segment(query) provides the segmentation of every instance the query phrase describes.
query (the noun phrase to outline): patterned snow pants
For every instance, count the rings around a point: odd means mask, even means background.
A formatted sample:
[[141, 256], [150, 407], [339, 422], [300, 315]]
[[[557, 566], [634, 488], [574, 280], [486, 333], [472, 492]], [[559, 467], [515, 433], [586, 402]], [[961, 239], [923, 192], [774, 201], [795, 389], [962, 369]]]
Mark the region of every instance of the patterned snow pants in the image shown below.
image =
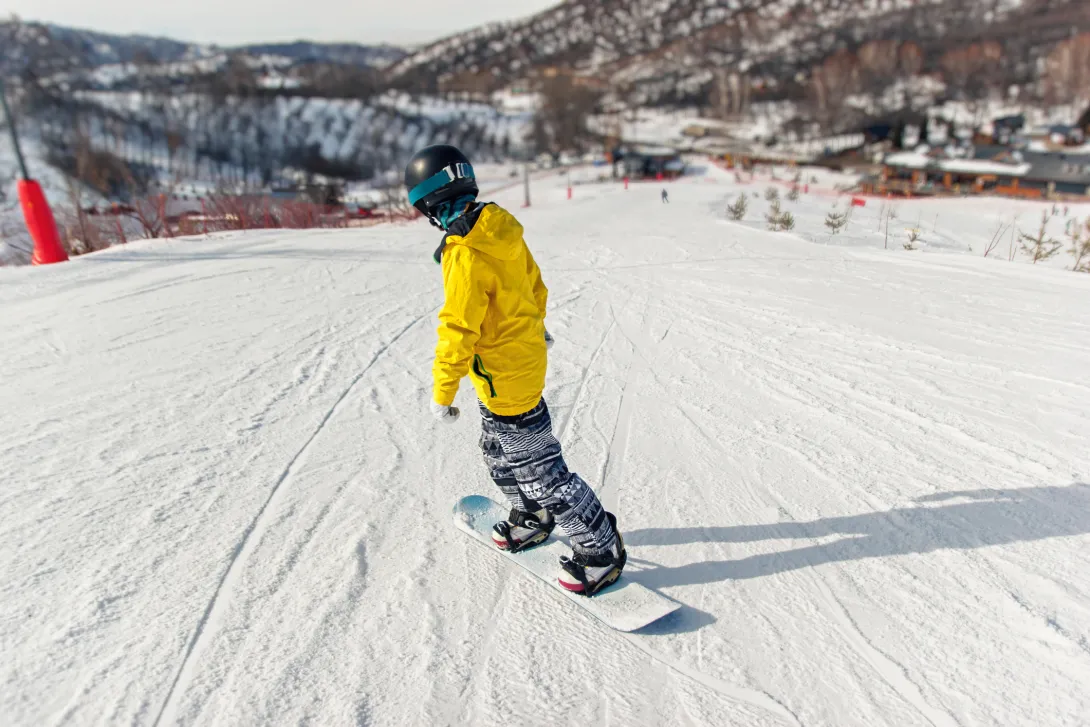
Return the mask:
[[570, 538], [574, 551], [592, 554], [602, 553], [612, 546], [616, 536], [601, 503], [593, 491], [580, 476], [569, 471], [562, 455], [560, 443], [553, 435], [551, 417], [543, 399], [534, 409], [522, 415], [506, 417], [493, 414], [481, 403], [482, 431], [480, 445], [491, 476], [514, 508], [525, 511], [535, 511], [543, 507], [551, 513], [560, 527]]

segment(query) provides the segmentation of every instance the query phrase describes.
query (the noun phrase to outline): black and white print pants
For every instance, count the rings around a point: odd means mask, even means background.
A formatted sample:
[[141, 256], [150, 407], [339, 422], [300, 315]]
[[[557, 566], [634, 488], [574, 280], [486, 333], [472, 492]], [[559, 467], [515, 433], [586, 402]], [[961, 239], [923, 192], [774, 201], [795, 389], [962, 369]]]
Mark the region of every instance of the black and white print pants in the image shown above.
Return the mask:
[[574, 551], [595, 554], [604, 552], [612, 546], [616, 536], [601, 503], [589, 485], [577, 474], [570, 472], [563, 458], [560, 444], [553, 434], [551, 418], [546, 404], [543, 399], [533, 410], [518, 416], [506, 417], [493, 414], [481, 403], [482, 431], [480, 444], [489, 473], [514, 508], [525, 511], [535, 511], [543, 507], [551, 513], [560, 527], [570, 538]]

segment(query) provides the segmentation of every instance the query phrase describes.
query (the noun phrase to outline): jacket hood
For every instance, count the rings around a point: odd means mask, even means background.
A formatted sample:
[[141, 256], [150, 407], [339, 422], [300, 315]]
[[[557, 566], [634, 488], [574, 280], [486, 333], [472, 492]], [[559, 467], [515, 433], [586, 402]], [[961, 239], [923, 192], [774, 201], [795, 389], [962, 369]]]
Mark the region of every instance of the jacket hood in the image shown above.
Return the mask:
[[514, 260], [519, 254], [521, 249], [519, 244], [523, 237], [523, 227], [509, 212], [494, 204], [487, 204], [482, 210], [471, 230], [463, 236], [449, 233], [445, 239], [446, 244], [461, 244], [492, 257], [503, 260]]

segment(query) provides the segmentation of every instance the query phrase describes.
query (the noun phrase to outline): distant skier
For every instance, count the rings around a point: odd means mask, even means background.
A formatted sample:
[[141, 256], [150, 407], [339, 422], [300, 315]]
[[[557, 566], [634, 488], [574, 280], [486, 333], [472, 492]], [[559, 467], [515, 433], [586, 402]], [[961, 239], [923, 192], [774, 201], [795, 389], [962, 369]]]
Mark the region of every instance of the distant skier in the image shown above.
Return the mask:
[[662, 203], [669, 203], [668, 192], [666, 188], [663, 188], [661, 192], [661, 199]]
[[559, 583], [565, 588], [589, 596], [618, 578], [628, 558], [613, 515], [607, 512], [583, 478], [569, 471], [552, 428], [549, 410], [542, 396], [547, 364], [547, 350], [554, 342], [544, 326], [548, 291], [523, 237], [523, 227], [508, 211], [493, 203], [477, 202], [478, 189], [470, 161], [454, 146], [438, 145], [420, 150], [409, 162], [404, 178], [410, 202], [446, 235], [433, 257], [442, 266], [445, 301], [439, 316], [438, 342], [434, 361], [432, 414], [441, 422], [454, 423], [461, 413], [453, 404], [462, 378], [471, 372], [482, 420], [481, 447], [489, 473], [512, 506], [508, 519], [495, 524], [492, 537], [498, 547], [515, 553], [544, 543], [557, 523], [570, 538], [574, 554], [560, 559]]

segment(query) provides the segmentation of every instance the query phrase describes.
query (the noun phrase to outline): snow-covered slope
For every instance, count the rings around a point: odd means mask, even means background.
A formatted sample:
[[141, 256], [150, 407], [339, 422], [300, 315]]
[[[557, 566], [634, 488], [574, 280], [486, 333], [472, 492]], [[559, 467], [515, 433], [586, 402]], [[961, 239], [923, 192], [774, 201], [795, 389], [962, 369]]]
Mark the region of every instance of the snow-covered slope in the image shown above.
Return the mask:
[[[546, 391], [569, 462], [596, 486], [628, 537], [631, 577], [683, 603], [680, 615], [633, 636], [611, 632], [449, 526], [450, 505], [462, 494], [493, 492], [476, 451], [476, 418], [468, 389], [459, 396], [467, 414], [457, 426], [438, 427], [426, 412], [441, 279], [429, 258], [436, 236], [425, 224], [346, 231], [267, 233], [134, 244], [45, 269], [0, 269], [0, 563], [0, 643], [3, 653], [0, 706], [6, 724], [327, 725], [503, 724], [539, 714], [548, 723], [610, 725], [1081, 725], [1090, 711], [1090, 384], [1090, 275], [964, 256], [822, 245], [721, 221], [725, 187], [699, 177], [671, 186], [671, 205], [659, 204], [657, 186], [579, 187], [570, 203], [559, 186], [536, 185], [533, 208], [518, 212], [551, 290], [549, 326], [556, 338]], [[497, 197], [517, 211], [518, 189]]]

